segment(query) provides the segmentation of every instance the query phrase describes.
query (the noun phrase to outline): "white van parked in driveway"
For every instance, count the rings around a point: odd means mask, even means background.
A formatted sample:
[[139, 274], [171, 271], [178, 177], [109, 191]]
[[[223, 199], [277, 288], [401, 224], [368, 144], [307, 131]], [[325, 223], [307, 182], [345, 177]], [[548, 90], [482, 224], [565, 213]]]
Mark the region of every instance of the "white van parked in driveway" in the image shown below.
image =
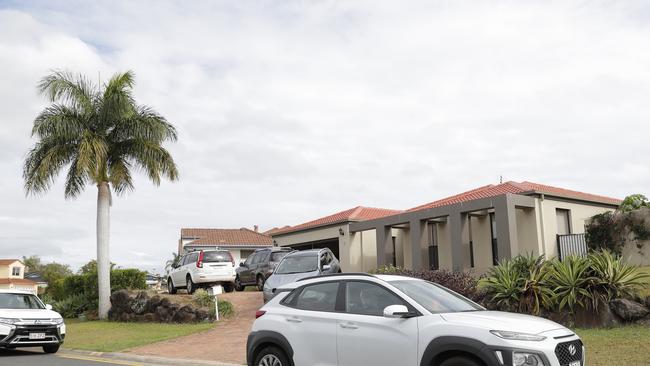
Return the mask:
[[51, 305], [45, 305], [38, 297], [27, 291], [13, 290], [0, 290], [0, 348], [35, 347], [42, 347], [45, 353], [56, 353], [64, 340], [66, 332], [66, 327], [60, 314], [51, 310]]
[[199, 287], [207, 287], [215, 285], [222, 285], [226, 292], [233, 292], [236, 274], [235, 271], [235, 262], [230, 252], [226, 250], [207, 250], [191, 252], [180, 257], [177, 263], [175, 263], [167, 280], [168, 292], [171, 294], [175, 294], [179, 288], [185, 288], [190, 295]]

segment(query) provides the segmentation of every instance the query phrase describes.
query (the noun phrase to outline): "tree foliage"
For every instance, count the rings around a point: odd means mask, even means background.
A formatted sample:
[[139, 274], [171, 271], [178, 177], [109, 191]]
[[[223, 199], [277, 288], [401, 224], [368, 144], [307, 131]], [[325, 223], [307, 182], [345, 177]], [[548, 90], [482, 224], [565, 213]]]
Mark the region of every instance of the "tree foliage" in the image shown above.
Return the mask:
[[65, 198], [74, 198], [82, 192], [87, 184], [97, 184], [107, 182], [118, 195], [133, 190], [132, 170], [144, 171], [154, 184], [159, 185], [162, 175], [173, 181], [178, 177], [177, 168], [170, 154], [162, 145], [166, 141], [175, 141], [177, 137], [176, 129], [162, 116], [148, 106], [136, 104], [132, 92], [134, 84], [134, 73], [128, 72], [115, 74], [105, 85], [98, 86], [83, 76], [61, 71], [55, 71], [42, 79], [38, 87], [40, 93], [47, 97], [52, 104], [41, 112], [34, 121], [31, 135], [38, 140], [26, 157], [23, 169], [26, 190], [28, 194], [38, 194], [46, 191], [51, 187], [60, 171], [67, 167], [65, 182]]

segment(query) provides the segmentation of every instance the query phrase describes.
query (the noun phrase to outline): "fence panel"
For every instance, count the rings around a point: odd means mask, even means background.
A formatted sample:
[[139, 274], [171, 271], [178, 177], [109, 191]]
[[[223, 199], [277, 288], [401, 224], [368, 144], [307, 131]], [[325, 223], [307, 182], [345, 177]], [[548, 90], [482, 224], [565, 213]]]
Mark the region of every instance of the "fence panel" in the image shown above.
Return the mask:
[[560, 261], [569, 256], [586, 256], [588, 251], [585, 238], [585, 234], [569, 234], [567, 235], [557, 235], [557, 240], [558, 250]]

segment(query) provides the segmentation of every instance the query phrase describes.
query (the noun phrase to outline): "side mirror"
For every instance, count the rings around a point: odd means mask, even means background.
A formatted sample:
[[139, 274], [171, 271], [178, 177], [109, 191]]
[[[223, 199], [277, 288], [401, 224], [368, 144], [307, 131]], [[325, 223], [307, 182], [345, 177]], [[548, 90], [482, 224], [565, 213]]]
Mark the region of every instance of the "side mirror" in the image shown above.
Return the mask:
[[46, 304], [45, 307], [46, 310], [51, 310], [53, 309], [52, 305], [48, 304]]
[[385, 308], [383, 312], [383, 316], [387, 318], [405, 318], [412, 317], [413, 315], [408, 309], [406, 306], [402, 305], [390, 305]]
[[331, 265], [324, 265], [323, 264], [322, 269], [323, 272], [331, 270]]

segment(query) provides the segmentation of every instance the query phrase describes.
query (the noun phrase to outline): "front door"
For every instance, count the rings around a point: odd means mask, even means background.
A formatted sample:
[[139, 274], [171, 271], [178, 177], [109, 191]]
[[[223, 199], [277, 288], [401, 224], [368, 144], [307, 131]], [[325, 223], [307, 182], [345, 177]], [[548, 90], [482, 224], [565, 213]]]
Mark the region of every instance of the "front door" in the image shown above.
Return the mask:
[[338, 313], [337, 330], [338, 366], [357, 366], [361, 365], [390, 366], [398, 365], [403, 366], [416, 366], [418, 354], [418, 329], [416, 317], [404, 319], [400, 318], [387, 318], [383, 316], [384, 308], [391, 305], [409, 305], [399, 297], [385, 288], [375, 283], [360, 281], [350, 281], [345, 284], [345, 312]]

